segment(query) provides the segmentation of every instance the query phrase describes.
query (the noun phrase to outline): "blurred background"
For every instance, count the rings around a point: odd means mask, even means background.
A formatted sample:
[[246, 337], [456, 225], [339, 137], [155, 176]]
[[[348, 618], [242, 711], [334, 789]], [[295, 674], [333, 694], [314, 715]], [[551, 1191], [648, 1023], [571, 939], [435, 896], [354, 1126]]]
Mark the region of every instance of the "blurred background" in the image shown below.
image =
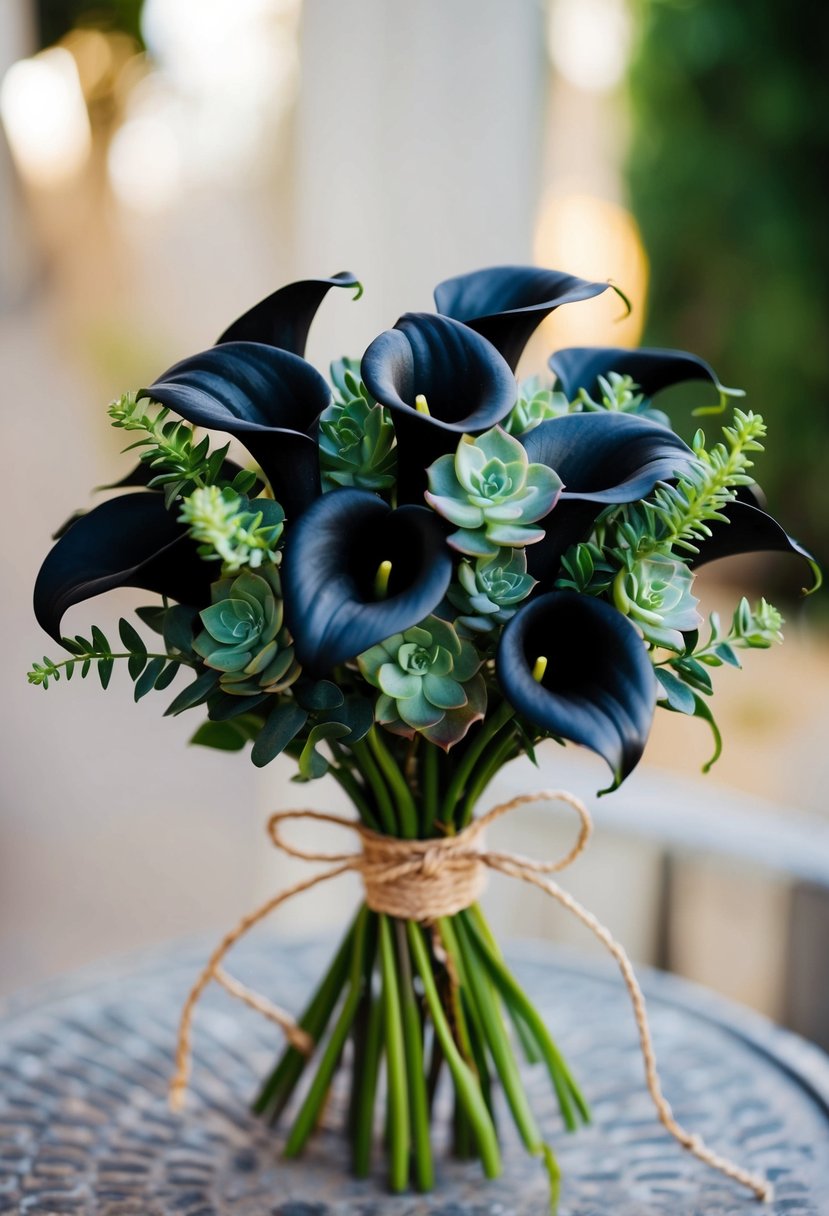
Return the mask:
[[[294, 871], [270, 853], [261, 828], [268, 810], [296, 804], [345, 809], [326, 782], [295, 789], [279, 761], [260, 774], [245, 759], [184, 747], [197, 722], [162, 719], [159, 698], [133, 705], [129, 681], [29, 689], [24, 672], [45, 646], [31, 615], [30, 588], [56, 525], [129, 466], [104, 412], [111, 398], [150, 381], [174, 360], [209, 345], [234, 317], [285, 281], [353, 269], [366, 288], [359, 304], [335, 292], [315, 324], [308, 356], [320, 366], [344, 353], [357, 354], [405, 309], [429, 309], [435, 282], [481, 265], [530, 261], [622, 285], [634, 307], [625, 320], [612, 293], [556, 313], [533, 341], [522, 370], [537, 371], [557, 345], [671, 345], [696, 351], [766, 416], [772, 438], [758, 471], [774, 512], [827, 565], [829, 241], [825, 202], [829, 144], [828, 9], [769, 0], [458, 0], [97, 0], [0, 0], [0, 366], [2, 370], [5, 588], [0, 831], [0, 992], [94, 960], [188, 934], [218, 935]], [[804, 573], [794, 561], [762, 557], [703, 572], [703, 605], [729, 614], [742, 594], [769, 596], [787, 616], [785, 647], [747, 655], [744, 672], [715, 672], [725, 753], [709, 777], [699, 775], [712, 745], [703, 723], [659, 713], [646, 761], [620, 792], [596, 806], [597, 843], [565, 883], [617, 932], [637, 960], [668, 967], [750, 1004], [829, 1045], [829, 689], [825, 607], [798, 597]], [[539, 773], [515, 763], [496, 793], [566, 784], [591, 804], [605, 777], [595, 758], [550, 746]], [[503, 932], [547, 935], [588, 951], [592, 943], [547, 905], [493, 882], [489, 908]], [[539, 856], [560, 849], [570, 830], [565, 820], [530, 811], [510, 829], [510, 846]], [[278, 919], [283, 932], [315, 932], [342, 920], [347, 884]], [[110, 625], [141, 598], [127, 593], [73, 609], [68, 626]], [[686, 439], [693, 433], [692, 408], [711, 402], [698, 387], [665, 400]]]

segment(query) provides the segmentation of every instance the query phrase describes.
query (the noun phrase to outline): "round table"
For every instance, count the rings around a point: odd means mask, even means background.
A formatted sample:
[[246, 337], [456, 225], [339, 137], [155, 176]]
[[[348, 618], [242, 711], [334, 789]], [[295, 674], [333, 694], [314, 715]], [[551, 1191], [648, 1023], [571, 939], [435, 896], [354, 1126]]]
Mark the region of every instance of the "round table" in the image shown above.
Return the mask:
[[[389, 1195], [380, 1163], [369, 1181], [352, 1180], [342, 1139], [343, 1095], [336, 1090], [322, 1126], [301, 1162], [282, 1161], [280, 1136], [248, 1113], [247, 1104], [281, 1044], [275, 1028], [213, 987], [196, 1013], [194, 1081], [184, 1116], [171, 1115], [165, 1098], [180, 1003], [206, 957], [206, 948], [190, 945], [95, 969], [0, 1005], [0, 1212], [34, 1216], [398, 1216], [503, 1216], [549, 1212], [546, 1178], [539, 1162], [524, 1153], [507, 1118], [503, 1118], [504, 1174], [486, 1183], [476, 1163], [455, 1163], [446, 1156], [443, 1135], [436, 1136], [437, 1186], [433, 1195]], [[593, 964], [536, 943], [511, 948], [515, 973], [532, 993], [579, 1078], [593, 1109], [594, 1125], [569, 1136], [564, 1133], [544, 1076], [528, 1067], [527, 1082], [540, 1123], [554, 1144], [564, 1173], [559, 1216], [762, 1216], [819, 1216], [829, 1210], [829, 1057], [795, 1036], [672, 977], [649, 974], [644, 983], [665, 1092], [681, 1122], [720, 1152], [774, 1180], [777, 1197], [770, 1208], [682, 1151], [657, 1122], [643, 1082], [642, 1061], [626, 992], [613, 968]], [[330, 953], [330, 943], [291, 943], [263, 938], [237, 949], [233, 973], [297, 1012]]]

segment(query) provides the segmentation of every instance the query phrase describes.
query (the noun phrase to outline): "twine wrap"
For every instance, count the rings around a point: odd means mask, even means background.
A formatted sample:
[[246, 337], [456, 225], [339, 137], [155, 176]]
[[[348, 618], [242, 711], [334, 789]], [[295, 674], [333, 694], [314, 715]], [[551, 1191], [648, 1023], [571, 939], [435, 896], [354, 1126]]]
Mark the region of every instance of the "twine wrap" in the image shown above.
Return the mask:
[[[289, 898], [348, 872], [358, 872], [363, 879], [365, 903], [375, 912], [427, 924], [458, 913], [478, 901], [490, 869], [538, 887], [573, 914], [601, 942], [616, 961], [629, 994], [638, 1031], [647, 1087], [661, 1124], [681, 1146], [704, 1163], [753, 1192], [757, 1199], [770, 1203], [774, 1193], [770, 1182], [723, 1157], [678, 1123], [662, 1091], [643, 993], [625, 950], [598, 919], [548, 876], [570, 866], [586, 847], [592, 832], [592, 821], [585, 805], [569, 791], [544, 789], [499, 804], [456, 835], [424, 840], [406, 840], [376, 833], [353, 819], [308, 809], [277, 812], [268, 821], [267, 829], [274, 846], [289, 856], [308, 861], [333, 863], [329, 868], [282, 891], [246, 917], [221, 940], [189, 994], [182, 1009], [176, 1052], [176, 1070], [170, 1085], [170, 1104], [175, 1111], [182, 1108], [190, 1073], [192, 1020], [196, 1003], [211, 980], [281, 1027], [294, 1048], [309, 1056], [316, 1044], [288, 1013], [228, 975], [220, 964], [235, 942]], [[568, 854], [554, 861], [539, 861], [510, 852], [487, 851], [482, 845], [486, 826], [523, 805], [540, 801], [567, 803], [580, 819], [580, 834]], [[349, 829], [359, 837], [362, 847], [360, 852], [326, 853], [305, 851], [285, 840], [279, 828], [288, 820], [314, 820]]]

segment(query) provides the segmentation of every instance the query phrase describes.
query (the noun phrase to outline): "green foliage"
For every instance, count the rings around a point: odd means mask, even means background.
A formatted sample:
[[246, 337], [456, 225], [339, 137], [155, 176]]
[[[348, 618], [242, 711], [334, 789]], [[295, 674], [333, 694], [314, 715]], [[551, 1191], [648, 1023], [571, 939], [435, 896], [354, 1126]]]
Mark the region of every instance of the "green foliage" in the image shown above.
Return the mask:
[[457, 573], [458, 582], [449, 587], [448, 600], [460, 612], [455, 624], [475, 633], [490, 632], [496, 624], [504, 624], [514, 615], [518, 604], [528, 596], [537, 581], [527, 574], [527, 561], [525, 551], [518, 548], [499, 549], [492, 558], [479, 558], [473, 563], [468, 560], [460, 561]]
[[63, 638], [62, 642], [70, 657], [55, 661], [44, 656], [42, 663], [33, 663], [28, 675], [28, 683], [48, 688], [50, 682], [58, 682], [62, 675], [71, 680], [77, 668], [83, 680], [94, 667], [104, 690], [108, 687], [116, 660], [126, 660], [129, 675], [134, 685], [134, 694], [136, 702], [152, 690], [163, 690], [171, 683], [182, 666], [192, 667], [194, 662], [185, 654], [149, 653], [141, 637], [130, 623], [122, 618], [117, 626], [124, 651], [114, 651], [110, 642], [98, 626], [93, 626], [89, 640], [78, 634], [73, 638]]
[[377, 491], [387, 490], [395, 485], [396, 475], [395, 431], [387, 410], [374, 403], [358, 390], [365, 390], [361, 381], [355, 384], [350, 371], [344, 380], [355, 392], [347, 401], [334, 401], [320, 416], [319, 454], [323, 488], [352, 487]]
[[199, 555], [208, 560], [221, 560], [225, 574], [235, 574], [246, 566], [256, 570], [263, 562], [274, 564], [278, 559], [277, 547], [282, 534], [285, 516], [280, 504], [271, 499], [262, 498], [253, 501], [236, 494], [232, 488], [209, 485], [196, 488], [182, 501], [179, 521], [188, 525], [191, 536], [199, 545]]
[[510, 434], [517, 437], [528, 432], [544, 421], [567, 414], [572, 411], [572, 407], [564, 394], [542, 386], [539, 377], [533, 377], [521, 383], [517, 402], [503, 423], [503, 428]]
[[224, 578], [213, 584], [211, 591], [212, 604], [198, 614], [204, 627], [193, 642], [193, 648], [208, 667], [220, 673], [219, 682], [223, 692], [236, 696], [283, 691], [296, 680], [300, 671], [289, 634], [283, 625], [283, 605], [279, 575], [274, 565], [265, 565], [256, 573], [246, 570], [234, 578]]
[[448, 537], [448, 543], [461, 552], [471, 556], [496, 557], [501, 547], [525, 546], [542, 539], [544, 530], [532, 526], [552, 510], [561, 487], [561, 480], [554, 471], [541, 464], [530, 463], [526, 451], [519, 441], [497, 426], [477, 436], [463, 435], [455, 453], [442, 456], [428, 468], [429, 490], [425, 496], [430, 505], [458, 529]]
[[605, 411], [627, 413], [646, 418], [661, 425], [670, 426], [670, 420], [664, 412], [654, 408], [630, 376], [610, 371], [607, 377], [599, 376], [598, 381], [600, 392], [599, 401], [592, 399], [585, 389], [580, 389], [572, 408], [574, 412], [592, 412]]
[[144, 437], [129, 445], [124, 451], [138, 449], [139, 460], [157, 471], [148, 484], [150, 488], [163, 489], [168, 507], [179, 497], [185, 496], [197, 487], [219, 482], [229, 444], [211, 453], [208, 436], [196, 443], [194, 428], [188, 423], [170, 417], [170, 410], [143, 399], [139, 402], [132, 391], [109, 405], [108, 414], [114, 427], [131, 432], [143, 433]]
[[698, 551], [695, 542], [711, 534], [709, 523], [725, 520], [723, 509], [735, 496], [737, 487], [752, 484], [753, 480], [748, 471], [753, 465], [751, 454], [762, 451], [766, 427], [760, 415], [735, 409], [733, 424], [722, 429], [726, 442], [717, 442], [710, 451], [706, 449], [704, 432], [697, 431], [692, 444], [697, 461], [675, 484], [663, 484], [657, 487], [651, 498], [624, 508], [618, 517], [618, 534], [629, 555], [621, 559], [630, 561], [656, 551], [668, 552], [672, 550], [693, 554]]
[[[829, 499], [820, 455], [828, 450], [826, 335], [829, 330], [829, 227], [826, 223], [826, 161], [829, 148], [829, 86], [825, 50], [829, 42], [829, 7], [796, 0], [786, 5], [777, 0], [636, 0], [639, 32], [629, 82], [633, 134], [626, 168], [630, 197], [651, 264], [650, 297], [645, 343], [701, 351], [726, 377], [735, 376], [764, 412], [776, 435], [763, 466], [762, 482], [772, 504], [785, 505], [789, 529], [825, 564], [829, 555], [829, 536], [824, 527]], [[679, 400], [670, 409], [679, 418]]]

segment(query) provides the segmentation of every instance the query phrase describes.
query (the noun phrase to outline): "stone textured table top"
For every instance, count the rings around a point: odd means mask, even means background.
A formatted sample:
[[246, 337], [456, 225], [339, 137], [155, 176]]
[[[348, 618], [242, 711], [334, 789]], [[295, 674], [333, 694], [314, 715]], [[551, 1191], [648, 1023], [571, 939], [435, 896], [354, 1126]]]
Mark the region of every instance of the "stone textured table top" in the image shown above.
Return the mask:
[[[280, 1160], [280, 1136], [247, 1113], [247, 1104], [281, 1044], [277, 1030], [214, 989], [197, 1012], [193, 1087], [185, 1116], [171, 1115], [166, 1093], [179, 1005], [207, 954], [203, 945], [142, 956], [51, 985], [0, 1005], [0, 1212], [40, 1216], [449, 1216], [505, 1216], [549, 1212], [545, 1176], [538, 1162], [525, 1154], [504, 1118], [504, 1176], [485, 1183], [476, 1164], [451, 1162], [437, 1143], [438, 1187], [433, 1195], [391, 1197], [385, 1190], [382, 1172], [362, 1183], [349, 1178], [341, 1137], [342, 1098], [335, 1093], [322, 1128], [300, 1163]], [[829, 1060], [819, 1050], [747, 1013], [667, 976], [649, 975], [645, 984], [665, 1091], [682, 1123], [739, 1163], [774, 1179], [775, 1203], [763, 1209], [749, 1194], [683, 1153], [656, 1121], [642, 1078], [642, 1065], [627, 996], [613, 968], [593, 967], [545, 946], [513, 947], [510, 958], [568, 1056], [593, 1108], [594, 1124], [572, 1135], [564, 1135], [543, 1075], [529, 1068], [528, 1087], [542, 1127], [552, 1137], [564, 1174], [559, 1216], [818, 1216], [829, 1211]], [[329, 944], [297, 945], [261, 938], [235, 952], [233, 972], [296, 1011], [330, 953]]]

